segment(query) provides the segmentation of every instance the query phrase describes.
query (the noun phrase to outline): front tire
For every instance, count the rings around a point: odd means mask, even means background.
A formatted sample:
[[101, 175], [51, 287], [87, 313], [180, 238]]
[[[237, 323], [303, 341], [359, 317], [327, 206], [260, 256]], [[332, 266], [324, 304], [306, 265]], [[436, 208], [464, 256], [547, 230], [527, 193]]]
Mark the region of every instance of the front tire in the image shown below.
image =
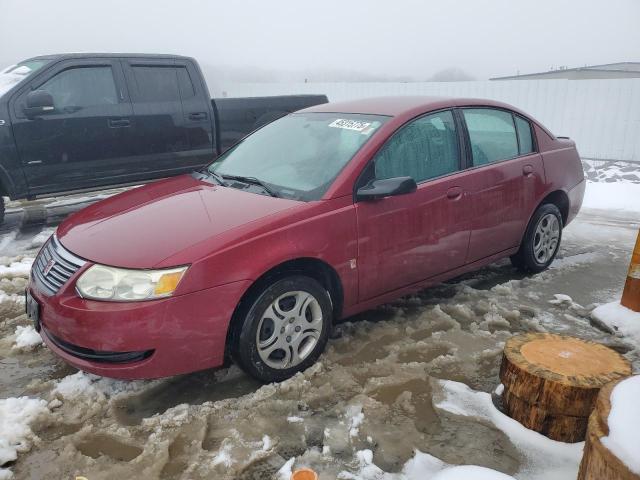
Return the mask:
[[324, 350], [326, 345], [333, 320], [332, 306], [329, 294], [323, 286], [314, 279], [300, 275], [292, 275], [275, 281], [265, 286], [254, 297], [242, 320], [242, 324], [233, 355], [243, 369], [253, 377], [265, 383], [284, 380], [312, 365]]
[[512, 264], [519, 270], [528, 273], [538, 273], [548, 268], [555, 258], [561, 242], [563, 225], [562, 215], [557, 206], [553, 204], [543, 204], [536, 211], [530, 221], [519, 250], [511, 259]]

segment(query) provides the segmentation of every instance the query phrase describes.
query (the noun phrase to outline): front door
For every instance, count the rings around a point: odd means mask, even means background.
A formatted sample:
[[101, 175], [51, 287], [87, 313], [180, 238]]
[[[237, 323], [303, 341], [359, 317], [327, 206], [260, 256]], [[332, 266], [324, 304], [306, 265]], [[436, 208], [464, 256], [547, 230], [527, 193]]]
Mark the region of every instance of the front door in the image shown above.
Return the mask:
[[470, 204], [473, 211], [473, 224], [467, 260], [470, 263], [518, 246], [523, 236], [528, 220], [529, 213], [534, 209], [537, 198], [537, 191], [541, 190], [544, 182], [544, 169], [540, 154], [536, 152], [529, 122], [524, 118], [505, 110], [486, 108], [468, 108], [462, 110], [468, 133], [472, 156], [472, 167], [469, 171], [473, 176], [473, 185], [469, 192]]
[[132, 108], [122, 88], [122, 75], [119, 63], [105, 58], [94, 61], [74, 61], [64, 62], [46, 75], [35, 80], [30, 88], [47, 91], [53, 97], [54, 110], [29, 120], [23, 112], [27, 91], [19, 96], [14, 107], [13, 125], [16, 142], [31, 194], [38, 194], [96, 186], [107, 182], [127, 164], [133, 152], [130, 133]]
[[461, 143], [452, 111], [446, 110], [423, 116], [410, 122], [393, 135], [375, 156], [371, 175], [377, 179], [410, 176], [419, 184], [416, 192], [375, 201], [357, 202], [359, 295], [361, 301], [416, 283], [460, 266], [464, 264], [470, 235], [470, 216], [467, 193], [470, 186], [467, 172], [461, 171]]

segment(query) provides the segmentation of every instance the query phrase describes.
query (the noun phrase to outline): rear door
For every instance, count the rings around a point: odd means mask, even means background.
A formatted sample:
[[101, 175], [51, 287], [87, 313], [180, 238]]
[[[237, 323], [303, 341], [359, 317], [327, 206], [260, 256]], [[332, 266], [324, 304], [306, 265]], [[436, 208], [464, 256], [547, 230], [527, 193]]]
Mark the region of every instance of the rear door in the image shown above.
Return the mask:
[[[39, 194], [90, 187], [110, 183], [112, 178], [120, 174], [133, 153], [132, 137], [130, 132], [132, 108], [127, 96], [120, 64], [117, 60], [102, 58], [101, 59], [71, 60], [61, 62], [31, 83], [17, 98], [14, 104], [12, 121], [15, 138], [31, 194]], [[23, 114], [27, 92], [37, 89], [44, 90], [51, 94], [55, 109], [31, 120]]]
[[173, 59], [124, 59], [123, 63], [124, 71], [132, 101], [134, 120], [132, 133], [135, 137], [134, 145], [136, 160], [131, 167], [144, 178], [155, 178], [174, 175], [183, 171], [190, 163], [190, 148], [185, 119], [185, 114], [181, 100], [178, 75]]
[[471, 154], [471, 172], [473, 176], [473, 185], [470, 191], [470, 204], [473, 211], [473, 222], [467, 262], [470, 263], [515, 247], [519, 245], [528, 222], [529, 216], [537, 201], [537, 194], [544, 186], [544, 171], [541, 156], [536, 150], [535, 143], [530, 124], [527, 120], [507, 110], [483, 107], [479, 108], [462, 108], [462, 116], [465, 122]]
[[201, 73], [194, 67], [193, 63], [185, 60], [176, 60], [175, 65], [179, 87], [179, 91], [183, 107], [184, 124], [190, 151], [183, 157], [182, 166], [186, 169], [195, 169], [211, 162], [214, 155], [214, 141], [213, 120], [210, 116], [212, 111], [211, 106], [211, 99], [201, 80]]
[[393, 135], [376, 155], [369, 169], [369, 179], [366, 174], [360, 184], [373, 178], [380, 179], [411, 175], [418, 184], [417, 192], [376, 200], [357, 202], [359, 295], [361, 301], [416, 283], [465, 264], [471, 221], [467, 194], [470, 184], [467, 172], [461, 170], [462, 148], [461, 139], [452, 110], [445, 110], [423, 116], [408, 123]]

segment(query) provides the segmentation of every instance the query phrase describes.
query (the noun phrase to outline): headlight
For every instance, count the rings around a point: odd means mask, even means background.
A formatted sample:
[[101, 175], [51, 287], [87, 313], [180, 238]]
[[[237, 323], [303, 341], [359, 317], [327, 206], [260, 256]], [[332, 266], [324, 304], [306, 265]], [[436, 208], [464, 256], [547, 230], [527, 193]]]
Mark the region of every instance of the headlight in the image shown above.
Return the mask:
[[134, 301], [154, 299], [170, 296], [175, 290], [188, 267], [183, 267], [161, 270], [132, 270], [98, 265], [94, 265], [83, 273], [77, 281], [76, 286], [78, 292], [82, 297], [99, 300], [120, 301]]

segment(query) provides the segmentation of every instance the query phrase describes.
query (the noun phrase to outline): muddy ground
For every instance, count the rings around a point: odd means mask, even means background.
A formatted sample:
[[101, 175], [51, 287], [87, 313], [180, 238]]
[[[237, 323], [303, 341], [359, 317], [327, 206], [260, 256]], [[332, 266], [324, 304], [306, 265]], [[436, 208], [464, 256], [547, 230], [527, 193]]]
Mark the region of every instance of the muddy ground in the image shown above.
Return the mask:
[[[3, 274], [0, 285], [0, 399], [25, 396], [44, 400], [16, 460], [4, 465], [17, 479], [68, 478], [81, 474], [90, 479], [278, 479], [277, 472], [294, 456], [295, 466], [310, 465], [321, 473], [321, 479], [350, 478], [384, 478], [363, 474], [360, 451], [371, 450], [373, 463], [386, 472], [400, 472], [417, 448], [451, 464], [475, 464], [524, 478], [557, 478], [533, 468], [526, 452], [501, 429], [481, 418], [456, 415], [434, 405], [433, 396], [442, 396], [442, 379], [465, 383], [475, 391], [492, 392], [499, 383], [498, 372], [503, 344], [513, 334], [529, 331], [546, 331], [574, 335], [609, 344], [632, 361], [636, 371], [640, 369], [640, 352], [623, 338], [601, 330], [588, 316], [595, 305], [619, 297], [639, 222], [630, 215], [585, 210], [566, 230], [558, 258], [548, 272], [525, 278], [504, 261], [346, 320], [336, 327], [325, 354], [317, 365], [281, 384], [261, 386], [234, 367], [149, 382], [120, 382], [77, 373], [42, 347], [19, 349], [14, 347], [17, 326], [28, 326], [21, 297], [27, 274]], [[0, 264], [6, 265], [33, 257], [39, 246], [62, 217], [93, 200], [81, 197], [77, 203], [46, 201], [14, 205], [0, 231]], [[577, 468], [577, 463], [568, 466], [569, 473]]]

